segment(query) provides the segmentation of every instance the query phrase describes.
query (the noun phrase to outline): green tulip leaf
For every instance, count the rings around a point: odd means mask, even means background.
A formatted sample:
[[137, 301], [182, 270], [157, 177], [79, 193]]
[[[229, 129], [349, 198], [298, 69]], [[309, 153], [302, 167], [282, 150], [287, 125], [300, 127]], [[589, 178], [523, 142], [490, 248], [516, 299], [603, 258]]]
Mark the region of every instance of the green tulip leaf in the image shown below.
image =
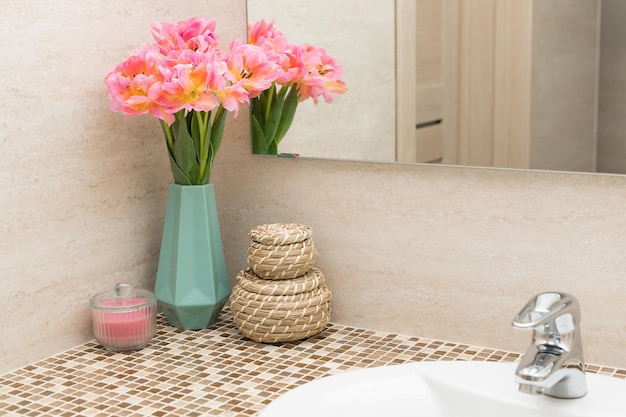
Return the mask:
[[269, 155], [277, 155], [278, 153], [278, 147], [276, 141], [272, 141], [268, 146], [267, 153]]
[[263, 130], [256, 116], [252, 114], [251, 119], [251, 136], [253, 152], [255, 154], [267, 154], [267, 148], [265, 135]]
[[[197, 140], [202, 138], [202, 133], [206, 134], [206, 128], [201, 127], [202, 121], [202, 117], [201, 112], [194, 111], [190, 112], [192, 116], [191, 121], [191, 128], [190, 130], [192, 139], [197, 138], [194, 142], [196, 155], [197, 155], [199, 160], [206, 159], [206, 150], [201, 149], [201, 140]], [[201, 132], [204, 130], [205, 132]]]
[[251, 101], [250, 108], [250, 116], [256, 118], [261, 128], [263, 129], [265, 124], [264, 117], [264, 103], [265, 101], [260, 98], [262, 97], [257, 97]]
[[197, 173], [197, 156], [194, 141], [188, 129], [187, 121], [184, 114], [184, 111], [181, 111], [176, 114], [176, 121], [177, 125], [174, 129], [175, 134], [174, 151], [173, 156], [177, 165], [184, 174], [193, 182]]
[[213, 161], [221, 145], [224, 130], [227, 116], [227, 112], [223, 108], [219, 108], [215, 115], [212, 128], [212, 132], [210, 138], [210, 142], [212, 145], [213, 154], [210, 160]]
[[174, 158], [170, 152], [168, 152], [169, 159], [171, 168], [175, 183], [182, 185], [192, 185], [191, 181], [183, 172], [177, 164]]
[[289, 92], [286, 97], [283, 105], [283, 109], [280, 120], [279, 125], [275, 137], [277, 147], [288, 131], [294, 119], [298, 104], [298, 91], [295, 85], [291, 87]]
[[264, 130], [266, 140], [268, 149], [270, 148], [270, 143], [275, 141], [276, 133], [278, 130], [283, 109], [284, 102], [285, 100], [286, 90], [287, 89], [283, 88], [278, 95], [272, 109], [269, 114], [269, 117], [266, 123]]

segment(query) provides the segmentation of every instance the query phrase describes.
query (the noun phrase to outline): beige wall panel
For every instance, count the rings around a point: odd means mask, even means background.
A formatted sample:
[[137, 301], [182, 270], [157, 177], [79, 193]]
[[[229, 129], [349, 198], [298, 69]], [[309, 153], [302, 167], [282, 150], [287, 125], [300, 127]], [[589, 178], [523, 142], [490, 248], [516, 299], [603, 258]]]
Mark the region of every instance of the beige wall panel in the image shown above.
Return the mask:
[[461, 4], [460, 23], [459, 105], [458, 138], [458, 163], [465, 164], [487, 166], [492, 166], [493, 157], [494, 74], [495, 66], [494, 45], [496, 0], [462, 0]]
[[417, 53], [416, 58], [417, 63], [416, 80], [417, 88], [427, 87], [442, 83], [442, 57], [443, 35], [442, 22], [443, 24], [443, 2], [440, 0], [416, 0], [416, 49]]
[[530, 167], [530, 143], [531, 107], [532, 49], [532, 1], [501, 0], [496, 3], [495, 59], [494, 86], [495, 90], [494, 99], [494, 111], [493, 124], [494, 128], [493, 167], [526, 168]]

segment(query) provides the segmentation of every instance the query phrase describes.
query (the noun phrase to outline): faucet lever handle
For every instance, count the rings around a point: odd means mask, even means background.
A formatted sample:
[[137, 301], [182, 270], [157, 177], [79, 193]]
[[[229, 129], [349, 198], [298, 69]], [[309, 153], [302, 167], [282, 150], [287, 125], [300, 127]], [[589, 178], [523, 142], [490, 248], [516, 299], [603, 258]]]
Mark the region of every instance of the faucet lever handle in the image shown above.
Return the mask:
[[578, 302], [575, 297], [565, 293], [555, 292], [545, 292], [537, 295], [528, 302], [514, 318], [512, 322], [513, 327], [520, 329], [533, 329], [544, 325], [554, 320], [558, 317], [569, 313], [569, 317], [575, 322], [579, 320], [580, 312]]

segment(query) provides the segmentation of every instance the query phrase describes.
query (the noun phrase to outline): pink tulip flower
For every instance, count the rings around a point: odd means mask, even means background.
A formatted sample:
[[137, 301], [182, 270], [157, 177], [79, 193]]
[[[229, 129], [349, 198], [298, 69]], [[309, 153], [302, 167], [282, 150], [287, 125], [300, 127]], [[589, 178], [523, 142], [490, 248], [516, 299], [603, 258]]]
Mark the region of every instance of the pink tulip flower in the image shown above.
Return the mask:
[[248, 97], [251, 98], [257, 97], [262, 92], [270, 88], [272, 84], [277, 78], [279, 68], [273, 61], [269, 60], [262, 48], [258, 46], [247, 44], [243, 44], [243, 40], [239, 39], [232, 42], [230, 46], [230, 53], [226, 61], [228, 70], [226, 76], [232, 84], [240, 84], [248, 93]]
[[343, 67], [338, 65], [335, 58], [327, 54], [326, 50], [309, 45], [305, 45], [303, 57], [304, 65], [307, 70], [307, 72], [299, 82], [300, 101], [312, 98], [316, 105], [320, 96], [328, 103], [332, 102], [333, 95], [338, 94], [343, 94], [347, 89], [347, 85], [340, 79], [343, 74]]
[[130, 116], [149, 114], [170, 123], [174, 122], [174, 117], [170, 114], [168, 106], [162, 104], [161, 99], [163, 92], [163, 86], [170, 78], [170, 73], [161, 57], [151, 46], [145, 45], [140, 50], [136, 51], [105, 75], [105, 84], [110, 102], [111, 110]]
[[154, 39], [159, 48], [160, 53], [164, 56], [168, 56], [172, 53], [177, 54], [184, 50], [189, 50], [201, 52], [206, 52], [218, 46], [218, 35], [214, 32], [216, 25], [215, 19], [210, 20], [203, 17], [193, 17], [179, 22], [175, 25], [168, 22], [153, 22], [151, 26]]

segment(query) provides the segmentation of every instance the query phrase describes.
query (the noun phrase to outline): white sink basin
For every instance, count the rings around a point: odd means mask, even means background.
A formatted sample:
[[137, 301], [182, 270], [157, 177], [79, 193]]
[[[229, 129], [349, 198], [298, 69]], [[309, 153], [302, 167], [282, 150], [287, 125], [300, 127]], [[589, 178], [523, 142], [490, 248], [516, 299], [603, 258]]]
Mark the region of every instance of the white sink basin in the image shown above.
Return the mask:
[[626, 416], [626, 380], [593, 374], [587, 374], [588, 393], [584, 398], [567, 400], [538, 395], [520, 393], [514, 381], [516, 364], [488, 362], [458, 362], [424, 362], [351, 371], [313, 381], [288, 392], [274, 401], [260, 413], [259, 417], [294, 417], [320, 416], [329, 417], [369, 416], [488, 417], [622, 417]]

